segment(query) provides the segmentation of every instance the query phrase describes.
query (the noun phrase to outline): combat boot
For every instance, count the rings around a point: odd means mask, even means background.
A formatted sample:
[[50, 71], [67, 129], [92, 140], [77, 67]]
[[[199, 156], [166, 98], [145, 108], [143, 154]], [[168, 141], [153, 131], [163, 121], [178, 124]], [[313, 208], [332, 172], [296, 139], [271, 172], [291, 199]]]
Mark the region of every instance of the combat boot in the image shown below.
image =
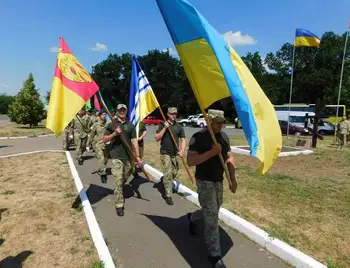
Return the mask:
[[172, 198], [173, 197], [166, 197], [165, 201], [166, 201], [167, 204], [171, 206], [174, 205]]
[[81, 158], [78, 159], [78, 164], [81, 165], [83, 165], [83, 159]]
[[119, 217], [125, 216], [124, 215], [124, 209], [122, 208], [116, 208], [116, 212]]
[[105, 175], [100, 175], [101, 183], [106, 184], [107, 182], [107, 176]]

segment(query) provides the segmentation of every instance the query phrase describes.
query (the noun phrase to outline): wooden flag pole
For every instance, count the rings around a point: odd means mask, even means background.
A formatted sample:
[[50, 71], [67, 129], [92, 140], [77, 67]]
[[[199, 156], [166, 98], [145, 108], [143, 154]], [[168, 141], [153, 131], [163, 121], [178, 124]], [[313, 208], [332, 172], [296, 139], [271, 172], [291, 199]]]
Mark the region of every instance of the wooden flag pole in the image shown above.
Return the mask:
[[[120, 135], [123, 143], [128, 149], [129, 151], [132, 155], [136, 163], [136, 157], [137, 157], [134, 152], [130, 146], [127, 142], [123, 134], [121, 132]], [[110, 112], [103, 101], [102, 102], [100, 95], [99, 97], [100, 101], [103, 107], [111, 119], [112, 122], [115, 128], [117, 128], [118, 127], [112, 116]], [[149, 182], [153, 181], [152, 180], [149, 176], [147, 172], [145, 170], [143, 165], [139, 166]]]
[[[200, 108], [207, 124], [207, 127], [209, 131], [211, 136], [214, 143], [214, 144], [218, 144], [215, 136], [213, 131], [211, 127], [210, 121], [207, 115], [207, 114], [204, 109], [200, 106]], [[222, 166], [223, 166], [226, 177], [227, 178], [230, 189], [232, 189], [232, 184], [230, 174], [227, 165], [226, 165], [222, 155], [220, 152], [219, 156]]]
[[[183, 157], [184, 156], [178, 156], [180, 157], [185, 168], [187, 172], [189, 177], [190, 177], [192, 184], [195, 184], [196, 181], [192, 174], [190, 173], [189, 168]], [[168, 129], [172, 139], [175, 145], [177, 150], [179, 150], [179, 147], [171, 130], [170, 127]], [[158, 106], [160, 112], [162, 116], [164, 121], [166, 121], [166, 118], [160, 106]]]

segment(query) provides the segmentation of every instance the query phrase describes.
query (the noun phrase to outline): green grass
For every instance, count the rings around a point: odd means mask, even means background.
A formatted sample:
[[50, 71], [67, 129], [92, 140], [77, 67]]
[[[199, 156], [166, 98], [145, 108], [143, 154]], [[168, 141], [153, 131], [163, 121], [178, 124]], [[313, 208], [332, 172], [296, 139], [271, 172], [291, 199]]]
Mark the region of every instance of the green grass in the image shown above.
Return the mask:
[[31, 136], [35, 137], [36, 136], [48, 134], [52, 134], [51, 130], [45, 128], [45, 126], [43, 123], [38, 125], [37, 127], [29, 128], [29, 126], [20, 125], [13, 123], [6, 123], [0, 125], [0, 137], [6, 137], [27, 136]]

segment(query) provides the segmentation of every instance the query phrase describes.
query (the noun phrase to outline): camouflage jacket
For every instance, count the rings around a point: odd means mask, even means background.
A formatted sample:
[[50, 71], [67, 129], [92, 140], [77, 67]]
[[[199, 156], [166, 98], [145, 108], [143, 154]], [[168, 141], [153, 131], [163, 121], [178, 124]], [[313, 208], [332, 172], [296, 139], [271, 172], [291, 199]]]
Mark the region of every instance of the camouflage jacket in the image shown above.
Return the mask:
[[76, 137], [83, 138], [87, 137], [90, 131], [90, 127], [89, 126], [90, 124], [90, 120], [89, 116], [85, 115], [83, 117], [79, 117], [79, 115], [76, 115], [74, 118], [74, 133]]
[[103, 135], [104, 137], [106, 127], [108, 123], [109, 122], [104, 122], [100, 119], [97, 119], [99, 120], [95, 123], [93, 125], [91, 129], [90, 137], [92, 141], [93, 144], [105, 145], [104, 144], [102, 141]]

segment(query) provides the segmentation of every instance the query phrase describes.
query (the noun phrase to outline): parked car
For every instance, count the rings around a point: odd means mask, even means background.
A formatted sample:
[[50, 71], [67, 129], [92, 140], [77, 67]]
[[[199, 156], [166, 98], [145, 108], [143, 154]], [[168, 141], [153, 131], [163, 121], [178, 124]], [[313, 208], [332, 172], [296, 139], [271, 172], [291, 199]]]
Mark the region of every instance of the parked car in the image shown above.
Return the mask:
[[199, 114], [195, 116], [191, 119], [191, 125], [195, 127], [199, 127], [200, 126], [198, 122], [200, 119], [204, 119], [204, 116], [201, 114]]
[[188, 118], [184, 119], [182, 119], [178, 120], [178, 123], [182, 125], [184, 127], [189, 126], [187, 125], [191, 125], [191, 122], [192, 118], [193, 118], [197, 115], [190, 115]]
[[153, 116], [149, 116], [144, 119], [144, 124], [149, 125], [158, 125], [162, 122], [164, 121]]
[[199, 118], [198, 118], [196, 122], [196, 127], [198, 127], [203, 128], [207, 126], [207, 124], [203, 116]]
[[[302, 127], [296, 125], [292, 123], [289, 123], [289, 134], [296, 135], [294, 136], [308, 135], [310, 134], [309, 130], [306, 129]], [[287, 134], [288, 122], [289, 121], [279, 120], [279, 122], [281, 129], [282, 134]]]

